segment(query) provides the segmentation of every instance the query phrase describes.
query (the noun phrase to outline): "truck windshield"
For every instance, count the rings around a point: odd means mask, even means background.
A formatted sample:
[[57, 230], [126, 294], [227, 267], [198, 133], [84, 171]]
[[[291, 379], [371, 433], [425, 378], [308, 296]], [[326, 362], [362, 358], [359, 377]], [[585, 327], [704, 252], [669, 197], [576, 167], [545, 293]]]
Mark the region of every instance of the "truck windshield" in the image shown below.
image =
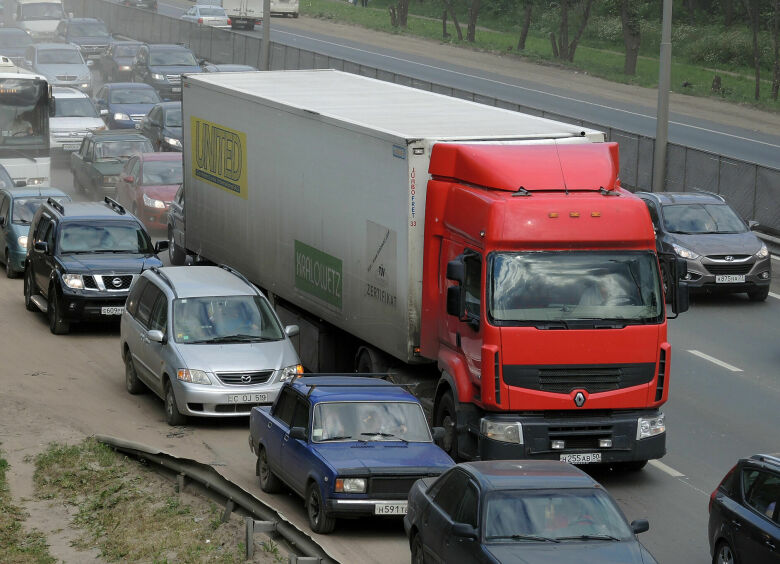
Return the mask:
[[565, 326], [568, 321], [583, 320], [587, 321], [614, 320], [624, 323], [656, 323], [664, 318], [656, 254], [645, 251], [604, 252], [590, 251], [566, 252], [542, 252], [496, 253], [491, 255], [489, 279], [490, 289], [488, 311], [491, 321], [497, 325], [535, 325], [546, 322], [562, 322]]
[[46, 19], [55, 20], [59, 20], [64, 18], [64, 13], [62, 4], [53, 2], [52, 3], [44, 2], [39, 3], [25, 4], [21, 5], [21, 15], [20, 20], [42, 20]]
[[173, 300], [173, 328], [176, 342], [188, 344], [203, 343], [215, 344], [246, 343], [283, 340], [284, 336], [282, 329], [266, 300], [257, 295], [219, 296], [184, 298]]
[[422, 408], [418, 403], [397, 401], [355, 401], [353, 402], [322, 402], [315, 405], [312, 423], [312, 441], [317, 442], [350, 441], [383, 441], [428, 442], [432, 440]]
[[48, 92], [44, 81], [32, 79], [10, 78], [2, 78], [0, 82], [0, 146], [14, 146], [19, 148], [48, 146]]

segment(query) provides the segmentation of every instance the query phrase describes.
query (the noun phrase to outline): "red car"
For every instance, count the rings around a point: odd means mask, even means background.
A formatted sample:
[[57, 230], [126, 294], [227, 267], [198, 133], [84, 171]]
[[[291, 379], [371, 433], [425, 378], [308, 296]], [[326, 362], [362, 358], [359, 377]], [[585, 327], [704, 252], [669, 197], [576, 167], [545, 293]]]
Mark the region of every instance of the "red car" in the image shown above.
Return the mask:
[[117, 185], [117, 198], [122, 205], [131, 210], [134, 215], [139, 218], [149, 231], [166, 229], [167, 223], [166, 215], [170, 204], [182, 182], [183, 171], [182, 164], [182, 153], [170, 152], [141, 153], [129, 159], [120, 175]]

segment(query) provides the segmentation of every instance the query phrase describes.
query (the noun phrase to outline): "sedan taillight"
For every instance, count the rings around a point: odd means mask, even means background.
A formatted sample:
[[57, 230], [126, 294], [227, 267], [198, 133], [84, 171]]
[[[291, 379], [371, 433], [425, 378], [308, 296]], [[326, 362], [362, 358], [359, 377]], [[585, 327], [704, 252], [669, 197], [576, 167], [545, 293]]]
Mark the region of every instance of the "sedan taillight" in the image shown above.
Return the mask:
[[203, 24], [203, 18], [199, 18], [197, 23], [202, 24]]

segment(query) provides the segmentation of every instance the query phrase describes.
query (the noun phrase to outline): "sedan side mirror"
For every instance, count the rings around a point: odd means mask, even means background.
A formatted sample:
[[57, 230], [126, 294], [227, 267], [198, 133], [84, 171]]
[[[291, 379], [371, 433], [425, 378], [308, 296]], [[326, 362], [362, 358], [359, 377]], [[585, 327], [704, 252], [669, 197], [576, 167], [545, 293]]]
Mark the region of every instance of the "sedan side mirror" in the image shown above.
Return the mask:
[[156, 243], [154, 248], [155, 254], [157, 254], [164, 250], [167, 250], [169, 247], [169, 241], [165, 240], [161, 240]]
[[165, 337], [162, 331], [158, 330], [150, 330], [147, 334], [148, 339], [152, 342], [161, 343], [161, 344], [165, 342]]
[[289, 325], [285, 327], [285, 333], [289, 338], [294, 337], [298, 335], [300, 331], [299, 326], [297, 325]]
[[306, 431], [305, 427], [291, 427], [289, 435], [292, 439], [296, 439], [305, 441], [307, 440]]
[[465, 523], [454, 523], [452, 529], [452, 534], [457, 537], [475, 539], [479, 538], [478, 537], [476, 529], [470, 525]]
[[634, 534], [640, 534], [649, 530], [649, 524], [648, 520], [644, 519], [639, 519], [631, 522], [630, 526]]

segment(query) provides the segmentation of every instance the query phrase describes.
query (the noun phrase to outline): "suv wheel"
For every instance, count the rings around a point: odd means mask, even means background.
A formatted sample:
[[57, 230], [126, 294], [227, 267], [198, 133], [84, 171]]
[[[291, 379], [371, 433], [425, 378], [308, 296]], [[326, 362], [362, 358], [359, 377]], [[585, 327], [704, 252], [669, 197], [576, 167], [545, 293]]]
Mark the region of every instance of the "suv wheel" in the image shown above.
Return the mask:
[[173, 233], [173, 229], [169, 225], [168, 230], [168, 238], [169, 244], [168, 249], [169, 257], [171, 264], [179, 266], [184, 265], [186, 261], [186, 253], [180, 248], [176, 246]]
[[127, 350], [125, 356], [126, 387], [128, 393], [135, 395], [135, 394], [139, 394], [145, 391], [146, 387], [139, 379], [133, 363], [131, 351]]
[[178, 426], [186, 424], [187, 417], [180, 413], [177, 405], [175, 395], [172, 384], [169, 381], [166, 387], [165, 402], [165, 406], [166, 422], [171, 426]]
[[756, 290], [747, 292], [750, 301], [758, 302], [766, 300], [769, 294], [769, 286]]
[[737, 557], [727, 540], [721, 540], [716, 549], [713, 559], [713, 564], [738, 564]]
[[32, 296], [38, 293], [36, 288], [32, 271], [32, 267], [28, 265], [25, 271], [24, 284], [24, 294], [25, 306], [28, 311], [38, 311], [38, 308], [32, 300]]
[[49, 294], [47, 313], [48, 313], [50, 330], [53, 334], [58, 335], [69, 333], [70, 327], [68, 322], [63, 319], [61, 309], [61, 305], [59, 295], [55, 287], [51, 287]]

